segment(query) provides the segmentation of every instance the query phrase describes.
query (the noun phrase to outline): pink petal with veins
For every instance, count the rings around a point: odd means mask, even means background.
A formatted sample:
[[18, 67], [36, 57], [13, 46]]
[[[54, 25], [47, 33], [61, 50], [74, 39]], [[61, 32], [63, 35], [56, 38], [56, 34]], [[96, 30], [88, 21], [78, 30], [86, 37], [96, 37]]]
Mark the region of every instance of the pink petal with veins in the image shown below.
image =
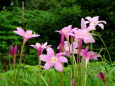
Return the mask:
[[63, 71], [63, 68], [61, 63], [58, 62], [54, 64], [54, 66], [56, 69], [57, 70], [61, 72]]

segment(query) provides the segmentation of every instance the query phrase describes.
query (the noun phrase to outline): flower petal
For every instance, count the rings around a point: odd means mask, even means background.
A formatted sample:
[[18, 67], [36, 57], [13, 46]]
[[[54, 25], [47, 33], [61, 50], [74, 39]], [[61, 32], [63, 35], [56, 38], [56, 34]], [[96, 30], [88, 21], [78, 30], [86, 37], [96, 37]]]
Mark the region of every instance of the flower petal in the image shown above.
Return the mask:
[[54, 66], [56, 69], [57, 70], [61, 72], [63, 71], [63, 68], [61, 63], [58, 62], [54, 64]]
[[57, 58], [60, 60], [58, 61], [63, 62], [68, 62], [67, 58], [62, 56], [61, 56]]
[[41, 35], [37, 34], [32, 34], [31, 38], [32, 37], [37, 37]]
[[44, 64], [44, 69], [48, 70], [49, 69], [53, 66], [50, 62], [46, 62], [45, 66]]
[[17, 31], [12, 31], [14, 32], [21, 36], [22, 36], [26, 33], [25, 32], [22, 28], [18, 27], [17, 27]]
[[93, 37], [91, 36], [86, 36], [88, 37], [84, 37], [84, 39], [83, 39], [85, 43], [95, 43], [95, 41]]
[[50, 56], [54, 56], [54, 50], [53, 49], [49, 47], [50, 48], [45, 49], [47, 50], [47, 55]]
[[95, 25], [94, 24], [90, 24], [90, 25], [87, 29], [88, 31], [95, 30], [96, 30]]
[[103, 80], [105, 80], [105, 76], [103, 72], [101, 71], [100, 70], [100, 75]]
[[32, 34], [32, 30], [28, 30], [27, 29], [26, 34], [30, 34], [31, 35]]
[[55, 55], [58, 57], [66, 54], [62, 52], [58, 53]]
[[22, 28], [18, 27], [17, 26], [17, 30], [21, 32], [25, 32]]
[[38, 52], [39, 49], [40, 48], [35, 45], [29, 45], [31, 46], [37, 50]]
[[40, 43], [36, 43], [36, 45], [38, 48], [42, 45]]
[[86, 29], [86, 24], [87, 24], [83, 18], [81, 20], [81, 27], [82, 29]]
[[84, 19], [86, 19], [91, 22], [93, 22], [92, 18], [89, 16]]
[[100, 56], [101, 55], [95, 54], [92, 56], [93, 57], [91, 58], [96, 60], [98, 56], [99, 58]]
[[103, 80], [101, 76], [97, 74], [95, 75], [102, 80]]
[[104, 29], [104, 25], [102, 24], [98, 24], [102, 29], [103, 30]]
[[84, 49], [82, 49], [80, 54], [81, 56], [85, 56], [86, 58], [89, 48], [89, 46], [88, 46]]
[[100, 24], [100, 22], [106, 24], [108, 23], [105, 21], [99, 21]]
[[98, 21], [99, 20], [99, 16], [96, 16], [92, 18], [93, 20], [94, 21]]
[[40, 54], [40, 58], [39, 56], [40, 60], [45, 61], [45, 62], [49, 60], [48, 56], [43, 54], [41, 56]]

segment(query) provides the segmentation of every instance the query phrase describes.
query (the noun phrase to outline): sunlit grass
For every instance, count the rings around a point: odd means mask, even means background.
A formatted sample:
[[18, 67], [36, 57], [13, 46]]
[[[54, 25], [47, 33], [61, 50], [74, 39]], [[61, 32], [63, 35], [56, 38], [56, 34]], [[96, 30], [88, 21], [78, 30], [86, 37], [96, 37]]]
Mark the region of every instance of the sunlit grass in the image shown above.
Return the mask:
[[[60, 74], [57, 70], [53, 69], [47, 70], [42, 69], [41, 72], [42, 73], [39, 77], [38, 69], [37, 66], [24, 65], [20, 67], [22, 68], [20, 69], [18, 69], [18, 66], [16, 70], [13, 69], [7, 72], [1, 73], [0, 76], [0, 86], [40, 86], [39, 83], [39, 79], [41, 82], [41, 86], [60, 86], [60, 83], [59, 82], [61, 81]], [[101, 69], [104, 73], [107, 81], [107, 86], [114, 86], [115, 84], [115, 69], [114, 65], [110, 65], [106, 63], [96, 62], [94, 63], [90, 63], [88, 64], [87, 75], [87, 85], [85, 86], [103, 86], [103, 84], [102, 80], [98, 79], [96, 76]], [[64, 86], [71, 86], [71, 66], [69, 66], [64, 68], [64, 76], [63, 83], [64, 81]]]

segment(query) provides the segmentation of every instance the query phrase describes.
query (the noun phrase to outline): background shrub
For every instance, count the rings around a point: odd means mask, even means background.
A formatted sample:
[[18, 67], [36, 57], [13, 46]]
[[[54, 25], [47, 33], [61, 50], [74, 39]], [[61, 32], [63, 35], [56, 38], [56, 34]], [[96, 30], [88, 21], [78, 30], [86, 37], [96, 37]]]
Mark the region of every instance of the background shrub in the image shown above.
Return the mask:
[[[36, 38], [30, 39], [26, 45], [27, 45], [25, 48], [25, 63], [35, 65], [37, 62], [37, 51], [30, 47], [31, 44], [35, 44], [37, 42], [43, 43], [47, 41], [48, 43], [49, 44], [54, 46], [52, 47], [56, 49], [58, 45], [60, 40], [60, 36], [58, 32], [57, 34], [55, 31], [61, 29], [66, 26], [71, 25], [74, 27], [79, 27], [80, 29], [80, 20], [81, 18], [85, 18], [87, 16], [100, 16], [100, 20], [104, 20], [107, 21], [107, 25], [106, 23], [105, 28], [103, 31], [99, 28], [96, 30], [101, 36], [109, 49], [112, 59], [114, 60], [115, 55], [114, 53], [115, 49], [114, 45], [115, 41], [115, 36], [114, 38], [115, 32], [113, 29], [114, 29], [115, 23], [114, 18], [115, 20], [115, 15], [114, 17], [115, 12], [114, 10], [115, 2], [111, 0], [107, 0], [105, 3], [105, 0], [92, 1], [92, 0], [46, 0], [25, 0], [25, 22], [23, 26], [22, 23], [22, 15], [21, 4], [21, 0], [11, 0], [10, 7], [6, 7], [5, 9], [0, 11], [0, 61], [5, 64], [9, 62], [8, 57], [9, 51], [9, 47], [12, 43], [12, 45], [18, 44], [18, 49], [20, 50], [21, 45], [22, 41], [22, 37], [19, 36], [12, 32], [17, 29], [15, 28], [18, 27], [22, 27], [26, 30], [28, 30], [30, 29], [37, 33], [41, 35], [40, 37]], [[93, 46], [94, 49], [92, 50], [99, 51], [100, 49], [105, 47], [103, 45], [99, 38], [96, 37], [96, 42]], [[105, 54], [107, 59], [108, 59], [108, 56], [106, 52]], [[102, 54], [107, 51], [105, 49], [102, 53]]]

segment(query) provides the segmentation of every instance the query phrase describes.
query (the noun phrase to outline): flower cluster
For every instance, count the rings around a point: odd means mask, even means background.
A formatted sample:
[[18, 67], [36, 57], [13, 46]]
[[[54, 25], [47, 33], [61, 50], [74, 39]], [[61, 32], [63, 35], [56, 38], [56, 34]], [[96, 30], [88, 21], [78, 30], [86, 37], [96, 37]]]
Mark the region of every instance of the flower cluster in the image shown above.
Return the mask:
[[[95, 43], [95, 41], [93, 37], [93, 34], [89, 31], [93, 30], [97, 30], [96, 29], [97, 24], [99, 26], [103, 29], [104, 29], [104, 27], [103, 23], [106, 24], [106, 21], [99, 21], [99, 16], [97, 16], [92, 18], [90, 17], [86, 17], [84, 20], [82, 17], [81, 22], [81, 27], [80, 29], [76, 27], [74, 28], [72, 28], [72, 25], [70, 25], [66, 27], [65, 27], [61, 30], [55, 32], [59, 32], [61, 35], [61, 41], [58, 47], [58, 49], [62, 50], [60, 51], [64, 50], [65, 53], [66, 51], [67, 56], [71, 54], [70, 53], [78, 54], [77, 53], [77, 48], [82, 48], [82, 41], [86, 44], [91, 43]], [[90, 53], [91, 55], [91, 52], [87, 53], [89, 54]], [[93, 51], [92, 54], [94, 54]], [[66, 39], [67, 41], [64, 40]]]
[[[76, 28], [72, 28], [72, 25], [70, 25], [61, 29], [62, 30], [55, 31], [58, 32], [61, 34], [61, 42], [60, 42], [58, 47], [59, 51], [60, 52], [56, 54], [53, 49], [52, 49], [50, 45], [49, 44], [48, 46], [46, 41], [44, 44], [37, 43], [34, 45], [29, 45], [31, 46], [37, 50], [38, 51], [38, 55], [40, 60], [46, 62], [44, 66], [44, 70], [45, 68], [46, 70], [52, 68], [54, 66], [56, 70], [61, 71], [59, 72], [63, 71], [63, 68], [62, 63], [67, 63], [68, 61], [67, 57], [65, 56], [70, 56], [74, 54], [76, 54], [82, 56], [82, 57], [86, 63], [88, 63], [90, 59], [96, 59], [96, 58], [101, 56], [97, 54], [96, 53], [95, 55], [93, 51], [88, 51], [89, 47], [88, 46], [84, 49], [82, 49], [82, 44], [84, 43], [86, 44], [91, 43], [95, 43], [95, 41], [93, 37], [93, 34], [91, 32], [92, 30], [96, 30], [96, 27], [99, 26], [100, 26], [102, 30], [104, 29], [104, 25], [102, 24], [106, 24], [106, 21], [99, 21], [99, 16], [94, 17], [92, 18], [88, 16], [84, 20], [82, 17], [81, 22], [81, 26], [80, 28], [74, 27]], [[32, 34], [32, 31], [30, 30], [25, 31], [21, 28], [17, 27], [17, 31], [14, 31], [14, 32], [23, 37], [25, 41], [29, 40], [31, 38], [41, 36], [37, 34]], [[46, 48], [47, 54], [43, 54], [43, 52]]]

